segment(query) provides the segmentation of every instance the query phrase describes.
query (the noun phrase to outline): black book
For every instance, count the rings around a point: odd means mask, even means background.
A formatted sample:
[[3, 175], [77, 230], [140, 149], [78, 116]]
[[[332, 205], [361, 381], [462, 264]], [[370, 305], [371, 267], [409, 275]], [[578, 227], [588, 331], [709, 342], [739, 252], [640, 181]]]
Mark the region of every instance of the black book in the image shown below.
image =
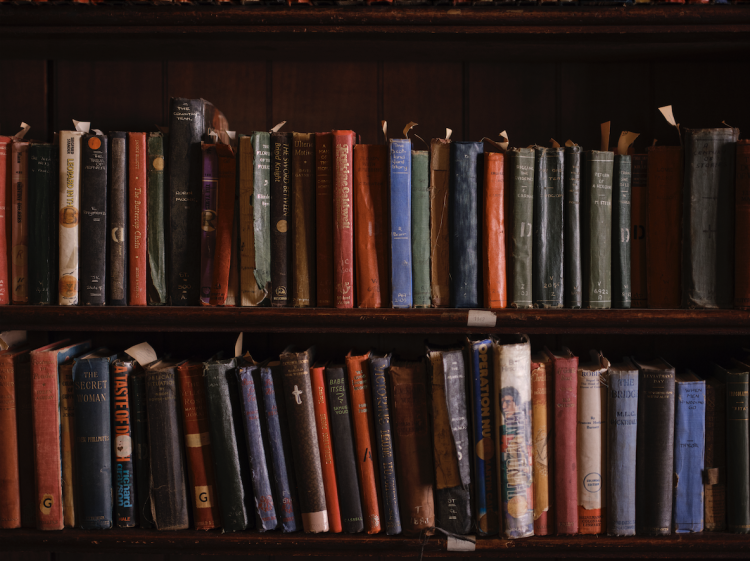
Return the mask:
[[108, 195], [109, 211], [108, 215], [109, 225], [107, 239], [109, 247], [107, 279], [108, 297], [108, 304], [115, 306], [127, 306], [128, 252], [128, 168], [128, 132], [109, 132], [109, 191]]
[[81, 183], [80, 252], [80, 300], [82, 305], [105, 305], [106, 299], [107, 189], [108, 140], [106, 136], [94, 134], [85, 134], [82, 139]]
[[141, 528], [149, 529], [153, 527], [153, 516], [151, 512], [150, 494], [150, 465], [148, 435], [148, 422], [146, 398], [146, 381], [145, 372], [142, 371], [130, 377], [129, 386], [131, 402], [133, 434], [133, 460], [135, 471], [135, 478], [137, 517]]
[[292, 224], [291, 193], [291, 173], [292, 161], [291, 150], [293, 134], [277, 132], [271, 134], [271, 200], [270, 205], [271, 227], [271, 266], [272, 306], [282, 307], [290, 305], [289, 295], [291, 291], [290, 281], [291, 245], [289, 241]]
[[632, 173], [630, 155], [618, 155], [614, 157], [613, 179], [612, 210], [612, 308], [623, 309], [629, 309], [631, 305], [631, 241], [630, 235], [631, 229], [631, 181]]
[[29, 216], [29, 251], [28, 255], [29, 273], [29, 304], [49, 305], [57, 303], [58, 256], [59, 200], [58, 181], [59, 177], [58, 156], [58, 149], [57, 145], [32, 143], [29, 147], [29, 179], [28, 208], [33, 209]]

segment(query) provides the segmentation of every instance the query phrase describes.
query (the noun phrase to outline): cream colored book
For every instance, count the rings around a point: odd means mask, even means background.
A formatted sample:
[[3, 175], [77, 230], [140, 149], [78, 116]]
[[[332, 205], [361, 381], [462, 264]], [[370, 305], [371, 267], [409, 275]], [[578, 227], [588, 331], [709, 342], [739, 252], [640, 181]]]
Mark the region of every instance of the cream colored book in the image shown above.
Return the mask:
[[84, 133], [80, 131], [61, 131], [59, 138], [59, 164], [60, 168], [59, 195], [59, 277], [58, 285], [59, 305], [77, 305], [79, 294], [79, 246], [80, 224], [80, 198], [81, 138]]

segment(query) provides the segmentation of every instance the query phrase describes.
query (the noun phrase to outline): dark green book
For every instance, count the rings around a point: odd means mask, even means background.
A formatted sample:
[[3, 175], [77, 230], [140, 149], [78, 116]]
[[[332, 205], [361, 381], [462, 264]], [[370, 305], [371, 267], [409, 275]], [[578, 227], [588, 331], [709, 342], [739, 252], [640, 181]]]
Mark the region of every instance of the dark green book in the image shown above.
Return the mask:
[[412, 213], [412, 260], [413, 282], [413, 304], [415, 308], [429, 308], [431, 304], [430, 263], [430, 204], [429, 181], [429, 151], [412, 151], [412, 189], [411, 193]]
[[580, 308], [582, 303], [581, 237], [580, 224], [580, 190], [581, 168], [581, 148], [577, 146], [567, 146], [565, 150], [564, 163], [564, 259], [564, 307], [569, 308]]
[[164, 220], [164, 171], [165, 167], [164, 148], [164, 136], [158, 132], [149, 134], [147, 141], [147, 203], [148, 209], [147, 218], [148, 254], [147, 285], [148, 305], [166, 305], [168, 296], [166, 284], [166, 254]]
[[632, 176], [631, 167], [631, 157], [627, 155], [615, 155], [613, 167], [612, 211], [612, 308], [627, 309], [631, 308], [631, 241], [630, 237], [631, 227], [631, 180]]
[[534, 168], [535, 156], [533, 148], [513, 148], [508, 151], [506, 156], [509, 160], [510, 210], [510, 261], [508, 269], [509, 306], [517, 308], [531, 308], [533, 304], [532, 295], [532, 238], [534, 183]]
[[29, 213], [29, 246], [28, 261], [29, 283], [29, 304], [49, 305], [57, 303], [58, 255], [58, 201], [59, 197], [58, 186], [58, 148], [50, 144], [40, 144], [32, 143], [29, 147], [29, 180], [28, 207], [34, 211]]
[[153, 529], [153, 519], [149, 497], [150, 479], [150, 467], [148, 437], [148, 425], [146, 397], [145, 374], [141, 369], [137, 374], [130, 377], [129, 384], [129, 390], [131, 401], [131, 405], [134, 442], [133, 447], [133, 457], [136, 480], [135, 484], [138, 515], [140, 528]]
[[611, 244], [612, 192], [614, 152], [588, 151], [583, 153], [581, 195], [581, 218], [583, 300], [582, 307], [603, 309], [611, 307]]

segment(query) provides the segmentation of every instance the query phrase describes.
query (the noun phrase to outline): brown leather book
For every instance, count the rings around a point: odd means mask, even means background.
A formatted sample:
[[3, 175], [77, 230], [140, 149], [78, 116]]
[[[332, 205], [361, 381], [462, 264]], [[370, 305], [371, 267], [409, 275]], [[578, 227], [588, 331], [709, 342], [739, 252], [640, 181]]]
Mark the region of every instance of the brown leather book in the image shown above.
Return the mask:
[[433, 307], [446, 307], [450, 306], [449, 297], [449, 228], [448, 205], [449, 166], [450, 156], [450, 141], [445, 139], [432, 139], [431, 144], [430, 177], [430, 226], [431, 298]]
[[681, 263], [683, 164], [683, 151], [681, 147], [673, 146], [653, 146], [648, 148], [647, 192], [648, 200], [647, 279], [649, 308], [662, 308], [675, 309], [681, 306]]
[[314, 134], [293, 132], [292, 177], [292, 273], [291, 277], [292, 291], [292, 306], [297, 307], [316, 307], [316, 262], [315, 239], [316, 212], [315, 205], [316, 196], [315, 173], [316, 155]]
[[76, 439], [75, 404], [75, 398], [72, 373], [74, 363], [72, 357], [59, 366], [60, 392], [61, 450], [62, 472], [63, 512], [64, 527], [76, 528], [76, 498], [77, 486], [73, 483], [77, 480], [75, 444]]
[[316, 192], [316, 257], [317, 307], [334, 307], [333, 287], [333, 163], [332, 149], [333, 135], [329, 131], [325, 133], [316, 133], [315, 138], [316, 162], [315, 186]]
[[357, 302], [359, 308], [379, 308], [389, 300], [387, 236], [389, 225], [387, 212], [388, 190], [388, 145], [355, 145], [353, 158], [355, 247]]
[[333, 184], [334, 215], [333, 220], [334, 227], [333, 232], [334, 295], [336, 308], [354, 308], [354, 240], [352, 192], [353, 182], [353, 147], [356, 142], [356, 134], [352, 131], [334, 130], [333, 135], [334, 165]]
[[129, 268], [128, 291], [129, 289], [128, 306], [147, 306], [147, 288], [146, 284], [147, 274], [148, 249], [147, 226], [147, 162], [146, 133], [137, 133], [129, 132], [128, 136], [129, 152], [129, 245], [128, 250]]
[[750, 260], [748, 256], [750, 252], [750, 140], [740, 140], [736, 143], [735, 208], [735, 284], [734, 307], [742, 309], [750, 309]]
[[485, 253], [483, 257], [484, 277], [484, 307], [489, 308], [507, 308], [506, 268], [504, 218], [504, 153], [486, 152], [484, 158], [484, 204], [483, 249]]
[[232, 242], [234, 238], [235, 197], [236, 183], [236, 160], [234, 152], [230, 145], [222, 144], [216, 144], [219, 170], [216, 237], [214, 261], [209, 303], [213, 306], [225, 306], [229, 287], [229, 277], [231, 265], [232, 249]]
[[647, 176], [648, 154], [633, 154], [631, 158], [631, 230], [630, 234], [631, 256], [631, 308], [648, 308], [647, 287], [647, 227], [648, 213]]

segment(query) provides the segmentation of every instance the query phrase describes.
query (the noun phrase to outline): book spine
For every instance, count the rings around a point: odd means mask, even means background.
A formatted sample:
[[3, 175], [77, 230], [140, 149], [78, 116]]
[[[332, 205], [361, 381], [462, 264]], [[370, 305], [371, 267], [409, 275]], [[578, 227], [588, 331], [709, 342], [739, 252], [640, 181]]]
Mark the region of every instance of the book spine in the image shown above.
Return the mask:
[[380, 473], [381, 493], [383, 509], [383, 519], [387, 535], [399, 535], [402, 530], [398, 500], [398, 489], [397, 485], [391, 423], [390, 403], [385, 373], [390, 366], [391, 358], [389, 354], [382, 357], [371, 357], [370, 366], [373, 413], [375, 417], [375, 439]]
[[747, 451], [750, 446], [750, 433], [747, 414], [750, 404], [748, 397], [748, 392], [750, 388], [749, 376], [746, 372], [739, 374], [729, 374], [726, 386], [726, 400], [727, 422], [726, 426], [727, 460], [727, 528], [729, 532], [745, 534], [750, 533], [750, 482], [747, 475], [750, 471], [750, 463]]
[[326, 502], [326, 507], [329, 519], [329, 532], [334, 533], [341, 533], [342, 529], [341, 512], [340, 514], [338, 487], [336, 481], [336, 472], [334, 460], [327, 402], [327, 394], [325, 382], [325, 367], [316, 367], [311, 369], [311, 382], [314, 399], [314, 406], [320, 458], [323, 476], [323, 480]]
[[614, 154], [610, 152], [590, 151], [583, 153], [582, 205], [582, 258], [583, 298], [582, 307], [587, 308], [607, 309], [611, 307], [611, 253], [612, 193]]
[[360, 489], [357, 477], [357, 463], [355, 455], [354, 440], [351, 423], [349, 401], [346, 390], [347, 382], [343, 367], [328, 367], [326, 371], [326, 381], [329, 400], [330, 424], [339, 493], [339, 504], [341, 516], [342, 530], [347, 533], [357, 533], [363, 531], [364, 526], [360, 496]]
[[449, 140], [441, 139], [432, 139], [431, 144], [430, 173], [430, 271], [431, 301], [433, 307], [449, 307], [449, 233], [448, 200], [450, 159], [450, 149]]
[[17, 431], [15, 373], [13, 357], [1, 357], [0, 362], [0, 448], [3, 452], [0, 456], [0, 502], [0, 529], [21, 528], [21, 502], [19, 482], [19, 461]]
[[705, 402], [705, 380], [691, 382], [681, 382], [676, 384], [676, 399], [674, 449], [674, 459], [673, 528], [676, 533], [703, 532], [704, 501], [702, 476], [704, 468]]
[[72, 528], [76, 527], [76, 512], [78, 489], [76, 470], [76, 453], [75, 449], [76, 433], [75, 397], [72, 374], [73, 364], [71, 360], [59, 366], [59, 376], [61, 436], [60, 444], [61, 450], [61, 467], [64, 526]]
[[532, 358], [531, 367], [531, 412], [533, 432], [533, 438], [534, 528], [534, 535], [542, 536], [551, 534], [553, 528], [550, 509], [551, 486], [550, 465], [548, 452], [551, 448], [552, 418], [552, 373], [549, 369], [551, 362], [535, 362]]
[[292, 227], [291, 200], [290, 194], [291, 184], [290, 176], [292, 164], [291, 148], [292, 140], [292, 133], [273, 133], [271, 136], [272, 154], [271, 194], [270, 207], [271, 239], [271, 281], [273, 292], [271, 302], [274, 307], [284, 307], [289, 305], [289, 281], [288, 272], [290, 256], [289, 233]]
[[554, 460], [555, 519], [557, 526], [557, 534], [570, 535], [578, 533], [578, 473], [576, 452], [577, 440], [577, 378], [578, 358], [572, 357], [554, 359], [554, 390], [555, 408], [554, 431]]
[[564, 246], [564, 307], [569, 308], [580, 308], [582, 304], [581, 238], [580, 221], [581, 175], [581, 149], [577, 146], [565, 147], [564, 164]]
[[412, 244], [413, 278], [413, 302], [415, 308], [429, 308], [431, 304], [430, 273], [430, 227], [429, 152], [425, 151], [412, 151], [412, 191], [411, 195], [412, 215]]
[[9, 160], [8, 155], [12, 141], [9, 137], [0, 136], [0, 305], [6, 305], [10, 304], [8, 264], [7, 260], [8, 254], [8, 238], [12, 239], [8, 226], [11, 222], [8, 218], [10, 212], [10, 208], [6, 206], [6, 200], [10, 200], [11, 186], [11, 182], [9, 178], [8, 171]]
[[214, 264], [216, 243], [218, 187], [218, 157], [215, 144], [202, 143], [201, 149], [202, 161], [201, 221], [201, 250], [200, 301], [204, 306], [209, 304]]
[[[734, 307], [742, 309], [750, 309], [750, 263], [743, 257], [750, 252], [750, 140], [739, 140], [736, 145], [735, 204], [735, 286]], [[708, 530], [708, 519], [706, 525]]]
[[80, 232], [80, 304], [85, 305], [101, 306], [106, 304], [106, 270], [107, 214], [108, 137], [94, 134], [84, 134], [82, 138], [81, 197]]
[[128, 173], [129, 169], [128, 138], [128, 132], [111, 132], [109, 138], [110, 148], [109, 153], [110, 157], [108, 179], [109, 183], [108, 196], [108, 204], [109, 233], [107, 237], [108, 249], [108, 304], [115, 306], [127, 306], [127, 291], [128, 237], [128, 198], [129, 184]]
[[11, 266], [11, 303], [16, 304], [27, 304], [29, 300], [28, 269], [28, 236], [29, 224], [28, 199], [28, 182], [29, 166], [28, 155], [30, 143], [14, 140], [12, 144], [11, 168], [12, 178], [12, 229]]
[[333, 226], [334, 222], [333, 215], [334, 202], [333, 195], [333, 137], [331, 133], [316, 133], [316, 176], [316, 257], [317, 303], [319, 307], [334, 307], [333, 256]]
[[484, 157], [484, 179], [483, 240], [484, 252], [482, 256], [484, 279], [484, 308], [507, 308], [506, 259], [504, 182], [505, 158], [504, 153], [486, 153]]
[[236, 237], [234, 228], [235, 208], [236, 176], [236, 160], [235, 155], [231, 147], [225, 144], [217, 144], [216, 148], [218, 159], [218, 182], [215, 255], [213, 261], [213, 269], [209, 304], [213, 306], [220, 306], [227, 305], [227, 298], [229, 291], [233, 243]]
[[309, 371], [309, 356], [306, 352], [300, 353], [285, 352], [280, 357], [281, 361], [286, 402], [286, 407], [290, 431], [295, 437], [291, 442], [300, 501], [300, 505], [304, 530], [309, 533], [327, 532], [329, 528], [315, 419], [312, 390]]
[[636, 532], [636, 498], [635, 494], [636, 478], [636, 460], [638, 392], [638, 371], [616, 371], [610, 370], [608, 394], [608, 434], [609, 456], [608, 474], [609, 480], [607, 500], [607, 534], [618, 536], [633, 536]]
[[117, 527], [124, 528], [136, 527], [138, 521], [136, 499], [134, 464], [133, 428], [131, 411], [130, 386], [129, 380], [134, 366], [132, 361], [117, 360], [113, 363], [112, 370], [112, 418], [111, 418], [113, 438], [112, 449], [114, 461], [114, 519]]
[[72, 131], [61, 131], [59, 141], [59, 248], [58, 293], [58, 305], [77, 305], [79, 297], [79, 243], [81, 167], [81, 138], [83, 133]]
[[135, 480], [137, 516], [141, 528], [148, 529], [153, 527], [153, 517], [151, 513], [150, 496], [150, 465], [148, 433], [145, 375], [130, 376], [130, 393], [132, 408], [133, 436], [134, 440], [133, 457], [135, 472]]
[[128, 306], [147, 306], [147, 295], [146, 291], [147, 277], [148, 246], [147, 229], [147, 160], [146, 133], [132, 133], [128, 134], [129, 172], [129, 191], [128, 195], [129, 203], [128, 277]]
[[559, 148], [548, 148], [536, 147], [535, 151], [533, 227], [532, 242], [533, 246], [532, 267], [532, 291], [534, 306], [542, 308], [562, 308], [564, 287], [563, 264], [564, 251], [563, 242], [564, 237], [563, 222], [564, 207], [563, 194], [563, 180], [564, 150]]
[[704, 497], [704, 526], [706, 531], [726, 531], [726, 512], [727, 508], [726, 489], [726, 418], [727, 414], [726, 403], [726, 385], [714, 378], [707, 381], [706, 386], [705, 448]]
[[[57, 150], [55, 146], [46, 144], [32, 144], [29, 149], [29, 208], [34, 209], [29, 218], [29, 300], [30, 304], [50, 305], [56, 302], [55, 296], [57, 259], [57, 180]], [[0, 223], [0, 233], [4, 229]], [[4, 158], [0, 152], [0, 159]]]
[[353, 235], [354, 231], [353, 222], [353, 147], [355, 143], [355, 134], [351, 131], [333, 131], [332, 147], [334, 151], [333, 192], [333, 270], [334, 302], [335, 308], [354, 308], [354, 260]]
[[612, 211], [612, 260], [611, 264], [612, 276], [612, 307], [619, 309], [629, 309], [632, 304], [631, 261], [631, 214], [632, 210], [631, 199], [632, 161], [629, 155], [615, 155], [613, 168]]
[[292, 296], [292, 305], [296, 307], [316, 307], [315, 293], [316, 285], [315, 220], [315, 135], [306, 133], [293, 133], [292, 172], [292, 257], [291, 264], [293, 269]]
[[167, 305], [165, 237], [164, 212], [164, 170], [165, 166], [164, 153], [164, 136], [160, 133], [150, 133], [147, 139], [147, 239], [148, 265], [147, 292], [149, 305]]
[[479, 259], [482, 254], [481, 239], [481, 217], [483, 185], [483, 144], [479, 142], [452, 142], [450, 150], [449, 195], [451, 300], [455, 308], [474, 308], [482, 306], [482, 271], [479, 266]]
[[390, 238], [391, 248], [391, 303], [393, 308], [409, 308], [413, 306], [412, 245], [412, 207], [411, 184], [412, 178], [411, 141], [407, 139], [391, 139], [390, 144], [389, 162], [390, 166], [390, 200], [391, 234]]
[[532, 272], [533, 268], [532, 259], [533, 252], [532, 237], [534, 185], [534, 165], [535, 157], [533, 149], [529, 148], [511, 149], [509, 153], [509, 171], [512, 189], [510, 197], [511, 235], [509, 242], [511, 265], [507, 268], [512, 274], [512, 282], [508, 282], [510, 288], [509, 303], [510, 307], [519, 308], [531, 308], [533, 304], [532, 295]]
[[685, 176], [683, 205], [683, 222], [684, 242], [682, 246], [682, 306], [686, 308], [732, 308], [734, 296], [734, 238], [735, 201], [734, 186], [736, 142], [739, 135], [738, 128], [684, 130], [685, 158]]
[[579, 533], [584, 534], [598, 534], [606, 531], [606, 491], [607, 487], [606, 472], [606, 434], [604, 430], [604, 421], [606, 417], [606, 370], [592, 369], [579, 365], [578, 372], [578, 400], [577, 445]]
[[[38, 505], [35, 484], [36, 479], [34, 434], [35, 429], [33, 408], [31, 363], [16, 365], [15, 375], [16, 419], [18, 450], [18, 460], [21, 519], [21, 527], [32, 528], [36, 527], [35, 513]], [[55, 196], [55, 216], [57, 206]]]
[[644, 154], [631, 155], [631, 206], [630, 219], [631, 223], [630, 240], [630, 248], [631, 270], [630, 275], [631, 297], [631, 308], [648, 308], [646, 236], [647, 232], [648, 210], [647, 177], [648, 155]]

